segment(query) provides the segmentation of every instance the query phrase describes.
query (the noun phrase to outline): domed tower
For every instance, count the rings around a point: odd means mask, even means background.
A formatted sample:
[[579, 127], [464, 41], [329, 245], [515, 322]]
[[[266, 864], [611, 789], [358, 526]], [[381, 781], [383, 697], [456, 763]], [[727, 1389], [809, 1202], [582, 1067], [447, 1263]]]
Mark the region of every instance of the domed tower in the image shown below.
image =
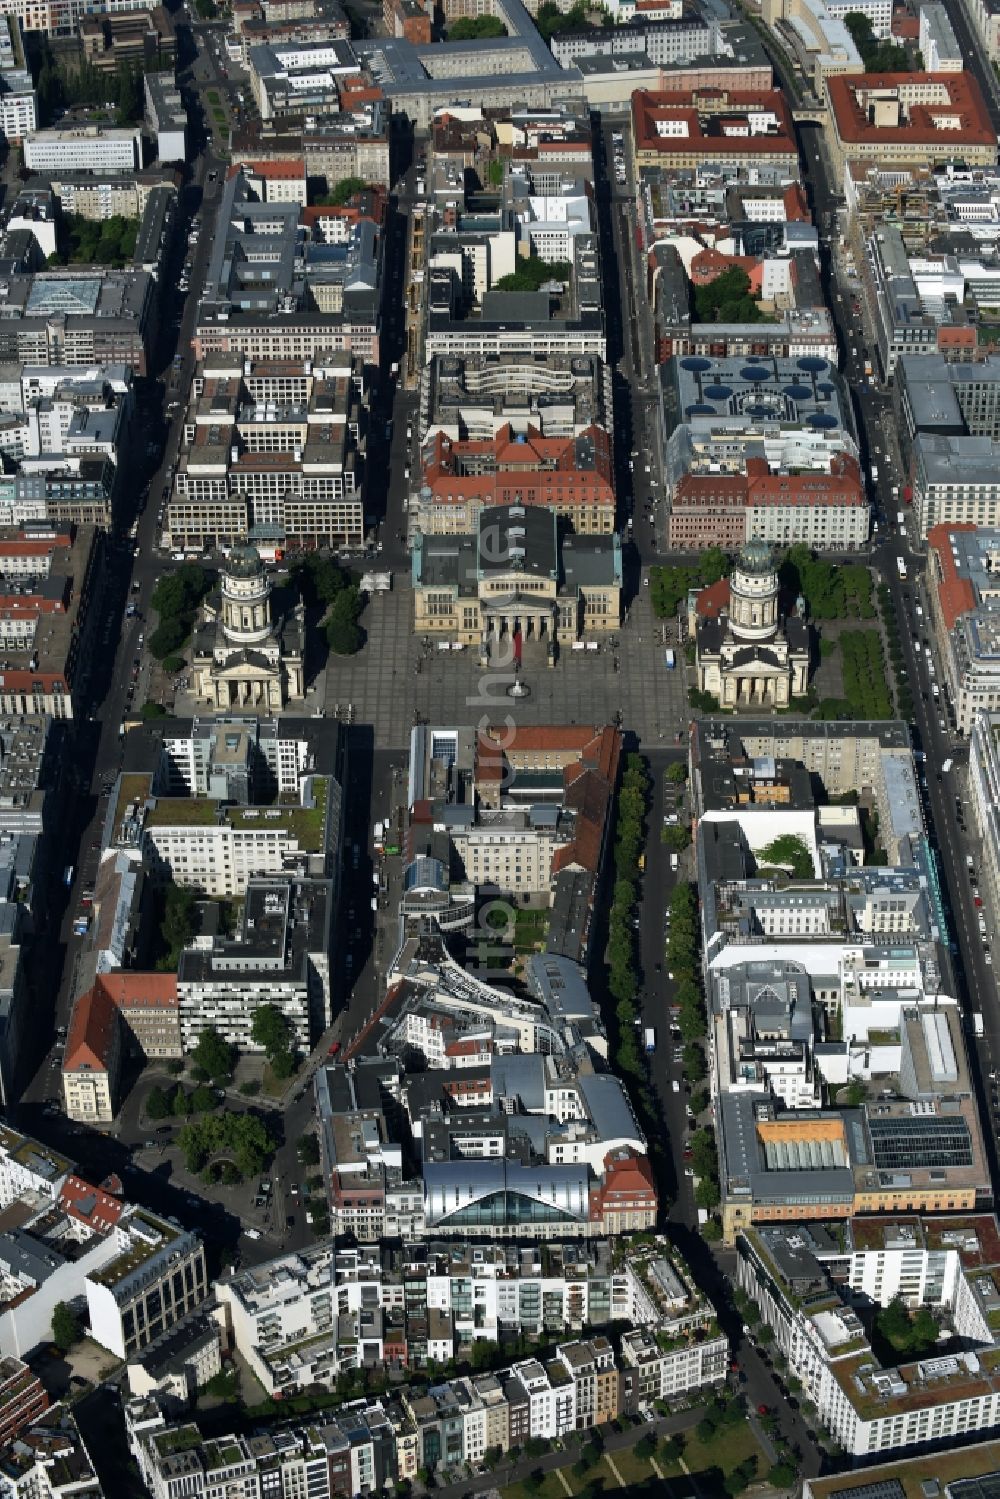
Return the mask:
[[751, 643], [763, 643], [774, 637], [778, 628], [779, 579], [774, 551], [765, 540], [754, 538], [743, 545], [737, 557], [730, 580], [729, 622], [732, 635], [739, 640]]
[[271, 584], [258, 550], [249, 544], [241, 544], [231, 549], [221, 576], [221, 620], [226, 641], [237, 647], [261, 646], [271, 638], [273, 631], [271, 611]]

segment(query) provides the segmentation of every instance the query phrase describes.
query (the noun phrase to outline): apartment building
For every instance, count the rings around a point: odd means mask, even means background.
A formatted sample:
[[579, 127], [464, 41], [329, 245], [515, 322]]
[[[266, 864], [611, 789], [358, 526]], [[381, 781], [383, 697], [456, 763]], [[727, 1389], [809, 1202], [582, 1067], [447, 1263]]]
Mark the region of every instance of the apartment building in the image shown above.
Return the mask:
[[[25, 31], [40, 31], [52, 36], [72, 34], [78, 23], [93, 11], [93, 0], [3, 0], [2, 15], [16, 17]], [[150, 0], [107, 0], [100, 8], [104, 12], [116, 14], [148, 10]]]
[[0, 1129], [0, 1208], [5, 1208], [22, 1199], [34, 1198], [41, 1202], [51, 1202], [56, 1199], [72, 1167], [70, 1161], [32, 1138], [3, 1125]]
[[367, 399], [362, 360], [347, 353], [318, 355], [316, 359], [251, 360], [232, 352], [211, 354], [197, 367], [183, 429], [184, 437], [164, 521], [164, 541], [181, 548], [231, 546], [247, 538], [269, 551], [321, 547], [360, 547], [365, 539], [359, 447], [367, 426]]
[[144, 77], [145, 118], [155, 139], [156, 158], [162, 163], [185, 162], [187, 155], [187, 116], [180, 93], [170, 76], [165, 74], [149, 72]]
[[5, 1447], [3, 1460], [5, 1485], [13, 1496], [44, 1495], [45, 1499], [70, 1486], [76, 1499], [102, 1499], [106, 1492], [99, 1478], [74, 1417], [66, 1405], [58, 1403], [33, 1418], [15, 1443]]
[[144, 1209], [136, 1210], [121, 1219], [112, 1232], [118, 1253], [108, 1263], [88, 1276], [86, 1286], [88, 1312], [92, 1335], [104, 1346], [123, 1359], [151, 1344], [206, 1299], [209, 1289], [204, 1247], [194, 1234], [176, 1227]]
[[232, 939], [218, 937], [197, 942], [181, 951], [176, 983], [179, 1025], [183, 1052], [191, 1052], [204, 1028], [211, 1026], [244, 1053], [262, 1050], [252, 1036], [254, 1013], [263, 1004], [277, 1005], [286, 1021], [296, 1048], [306, 1054], [333, 1019], [330, 974], [333, 912], [333, 883], [328, 879], [252, 878], [246, 887], [239, 933]]
[[49, 1397], [36, 1373], [20, 1359], [5, 1355], [0, 1358], [0, 1450], [6, 1451], [26, 1427], [42, 1416], [49, 1406]]
[[[791, 1371], [800, 1379], [822, 1422], [852, 1458], [904, 1451], [930, 1443], [944, 1444], [996, 1426], [999, 1417], [998, 1356], [988, 1318], [998, 1298], [996, 1280], [997, 1220], [983, 1214], [960, 1218], [933, 1218], [849, 1223], [845, 1249], [819, 1225], [751, 1230], [740, 1237], [737, 1282], [759, 1309]], [[855, 1297], [883, 1307], [898, 1294], [912, 1307], [925, 1304], [944, 1317], [964, 1350], [885, 1369], [875, 1356], [853, 1304]]]
[[969, 734], [969, 786], [973, 823], [977, 836], [975, 861], [983, 896], [993, 914], [1000, 911], [1000, 844], [996, 841], [1000, 830], [1000, 712], [980, 711], [974, 715]]
[[48, 271], [31, 274], [18, 270], [7, 277], [0, 289], [0, 363], [57, 366], [84, 366], [128, 365], [136, 375], [146, 374], [147, 343], [152, 315], [153, 281], [147, 273], [123, 271]]

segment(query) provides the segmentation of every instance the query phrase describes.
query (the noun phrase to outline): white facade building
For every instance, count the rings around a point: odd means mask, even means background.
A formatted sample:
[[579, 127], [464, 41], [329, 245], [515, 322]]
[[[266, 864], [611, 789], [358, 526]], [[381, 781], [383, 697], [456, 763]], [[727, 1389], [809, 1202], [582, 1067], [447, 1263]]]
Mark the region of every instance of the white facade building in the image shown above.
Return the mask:
[[28, 170], [44, 174], [57, 173], [61, 171], [138, 171], [142, 165], [142, 135], [140, 129], [105, 129], [90, 126], [67, 130], [40, 130], [28, 135], [23, 142], [24, 165]]

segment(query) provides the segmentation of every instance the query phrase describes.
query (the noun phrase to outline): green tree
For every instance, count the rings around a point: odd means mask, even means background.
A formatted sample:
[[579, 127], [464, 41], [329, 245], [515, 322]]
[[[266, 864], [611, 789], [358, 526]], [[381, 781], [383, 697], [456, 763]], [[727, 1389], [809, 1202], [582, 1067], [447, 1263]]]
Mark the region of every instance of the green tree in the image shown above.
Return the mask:
[[794, 879], [810, 879], [814, 873], [813, 860], [807, 844], [799, 835], [785, 833], [760, 849], [757, 856], [758, 867], [777, 866], [788, 868]]
[[700, 1231], [702, 1238], [711, 1243], [719, 1242], [722, 1237], [722, 1227], [717, 1218], [709, 1218], [707, 1222], [701, 1225]]
[[707, 1074], [707, 1065], [702, 1048], [694, 1042], [690, 1042], [685, 1045], [683, 1053], [683, 1068], [686, 1079], [691, 1082], [700, 1082]]
[[66, 1352], [82, 1338], [82, 1327], [79, 1319], [67, 1303], [61, 1300], [53, 1307], [51, 1324], [53, 1342], [61, 1351]]
[[301, 1164], [307, 1166], [320, 1164], [320, 1149], [317, 1137], [309, 1132], [299, 1137], [296, 1148], [298, 1158]]
[[362, 638], [357, 621], [360, 613], [360, 601], [357, 588], [350, 586], [342, 590], [335, 599], [326, 622], [326, 637], [329, 648], [335, 655], [351, 655], [359, 650]]
[[448, 41], [454, 41], [505, 37], [508, 30], [496, 16], [488, 15], [475, 17], [461, 17], [451, 24], [448, 30]]
[[665, 1438], [660, 1447], [659, 1458], [661, 1465], [667, 1465], [677, 1463], [683, 1455], [684, 1449], [684, 1443], [683, 1436], [678, 1433]]
[[160, 928], [160, 939], [166, 950], [158, 965], [160, 971], [171, 972], [177, 969], [181, 951], [191, 939], [197, 928], [197, 904], [202, 895], [195, 887], [170, 884], [165, 891], [163, 916]]
[[287, 1019], [280, 1008], [275, 1003], [265, 1003], [257, 1008], [253, 1017], [251, 1029], [252, 1040], [265, 1051], [269, 1058], [280, 1052], [288, 1052], [291, 1048], [292, 1035]]
[[193, 1091], [190, 1097], [190, 1108], [192, 1113], [203, 1113], [215, 1108], [217, 1102], [214, 1091], [209, 1084], [200, 1084]]
[[162, 660], [169, 656], [183, 645], [189, 634], [189, 628], [182, 618], [168, 618], [163, 620], [151, 634], [147, 642], [149, 650], [155, 659]]
[[189, 562], [162, 576], [153, 591], [151, 598], [152, 606], [162, 619], [185, 614], [195, 608], [208, 590], [209, 580], [203, 568], [197, 563]]
[[731, 266], [711, 281], [695, 288], [694, 300], [697, 319], [700, 323], [721, 322], [745, 322], [752, 323], [765, 320], [758, 304], [750, 294], [750, 280], [746, 271], [740, 266]]
[[655, 1454], [657, 1445], [655, 1436], [651, 1433], [645, 1433], [635, 1445], [634, 1449], [635, 1455], [644, 1461], [649, 1461]]
[[686, 765], [684, 761], [679, 760], [671, 763], [666, 770], [665, 774], [668, 781], [675, 785], [680, 785], [686, 782], [688, 773]]
[[718, 1207], [720, 1200], [719, 1184], [713, 1177], [702, 1177], [697, 1182], [694, 1194], [696, 1205], [711, 1212]]
[[176, 1117], [185, 1117], [190, 1113], [191, 1109], [190, 1097], [183, 1088], [179, 1087], [174, 1091], [171, 1102], [172, 1113]]
[[155, 1120], [161, 1120], [167, 1118], [171, 1112], [171, 1101], [166, 1091], [160, 1085], [154, 1085], [147, 1095], [145, 1103], [145, 1111], [149, 1118]]
[[192, 1054], [193, 1058], [198, 1065], [204, 1068], [208, 1075], [214, 1079], [228, 1079], [231, 1075], [235, 1064], [236, 1056], [235, 1048], [225, 1041], [217, 1029], [210, 1024], [201, 1033]]
[[367, 184], [364, 179], [356, 176], [349, 176], [337, 181], [324, 200], [328, 206], [345, 206], [354, 195], [365, 190]]
[[768, 1473], [768, 1482], [772, 1487], [777, 1489], [790, 1488], [797, 1481], [797, 1470], [792, 1462], [784, 1458], [772, 1465]]

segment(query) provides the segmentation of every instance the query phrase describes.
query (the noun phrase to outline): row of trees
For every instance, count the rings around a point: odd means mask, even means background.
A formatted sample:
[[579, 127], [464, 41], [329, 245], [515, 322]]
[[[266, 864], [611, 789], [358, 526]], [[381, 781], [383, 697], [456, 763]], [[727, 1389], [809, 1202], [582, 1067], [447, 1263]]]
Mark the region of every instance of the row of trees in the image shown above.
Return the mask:
[[897, 617], [889, 587], [884, 583], [880, 583], [878, 589], [878, 600], [885, 630], [889, 656], [894, 671], [897, 705], [900, 716], [908, 721], [912, 721], [914, 710], [913, 699], [908, 680], [900, 674], [903, 670], [903, 655]]
[[639, 861], [643, 848], [650, 786], [645, 764], [638, 754], [629, 754], [619, 795], [614, 861], [615, 881], [609, 923], [608, 954], [608, 988], [615, 1005], [619, 1035], [618, 1062], [621, 1069], [637, 1078], [644, 1077], [645, 1069], [637, 1038], [638, 1012], [635, 1001], [637, 979], [634, 923], [638, 906]]
[[159, 623], [147, 641], [150, 652], [156, 659], [164, 661], [178, 651], [187, 639], [193, 626], [198, 606], [209, 590], [211, 583], [210, 577], [198, 563], [188, 562], [160, 578], [151, 597], [152, 606], [158, 615]]
[[159, 1120], [171, 1117], [186, 1118], [191, 1115], [205, 1113], [216, 1109], [219, 1104], [215, 1089], [207, 1083], [199, 1083], [190, 1093], [176, 1085], [165, 1089], [158, 1085], [151, 1088], [145, 1102], [145, 1111], [150, 1119]]
[[653, 610], [658, 618], [674, 618], [692, 587], [705, 587], [728, 575], [730, 565], [728, 555], [718, 546], [703, 551], [694, 564], [665, 566], [655, 566], [650, 569], [650, 597]]
[[881, 637], [876, 629], [843, 632], [840, 639], [844, 696], [850, 710], [847, 716], [863, 719], [889, 719], [893, 712], [891, 692], [887, 679]]
[[851, 563], [833, 563], [821, 560], [806, 544], [796, 544], [786, 551], [779, 567], [779, 578], [784, 588], [790, 593], [804, 597], [809, 615], [815, 620], [858, 619], [870, 620], [876, 618], [871, 575], [867, 565]]
[[706, 1034], [705, 1010], [700, 985], [699, 940], [697, 902], [694, 887], [687, 882], [675, 884], [669, 903], [670, 924], [665, 949], [669, 971], [673, 974], [675, 985], [674, 999], [679, 1008], [678, 1024], [685, 1042], [701, 1040]]

